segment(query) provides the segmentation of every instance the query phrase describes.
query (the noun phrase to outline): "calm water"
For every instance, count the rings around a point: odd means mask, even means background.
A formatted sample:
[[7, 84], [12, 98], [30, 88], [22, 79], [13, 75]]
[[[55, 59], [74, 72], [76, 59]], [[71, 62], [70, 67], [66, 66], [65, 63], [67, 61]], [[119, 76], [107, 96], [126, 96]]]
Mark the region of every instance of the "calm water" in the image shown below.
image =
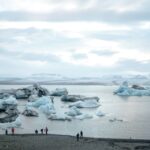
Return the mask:
[[[150, 97], [122, 97], [115, 95], [113, 95], [113, 91], [118, 87], [114, 86], [86, 86], [72, 85], [62, 86], [58, 85], [58, 86], [47, 85], [43, 86], [50, 90], [54, 90], [56, 88], [60, 88], [64, 87], [68, 89], [69, 94], [79, 94], [87, 96], [99, 96], [101, 105], [99, 108], [89, 109], [81, 109], [81, 112], [87, 112], [94, 115], [94, 118], [90, 119], [80, 120], [72, 120], [71, 122], [65, 121], [54, 121], [48, 120], [44, 114], [40, 112], [40, 116], [36, 118], [32, 117], [27, 117], [20, 115], [22, 123], [22, 129], [17, 129], [16, 132], [19, 133], [33, 133], [35, 129], [39, 130], [47, 125], [49, 129], [49, 133], [57, 134], [61, 134], [74, 135], [81, 130], [83, 130], [85, 136], [94, 137], [98, 137], [121, 138], [139, 138], [150, 139]], [[65, 112], [68, 108], [68, 104], [61, 102], [59, 98], [55, 98], [55, 105], [57, 112]], [[26, 86], [14, 85], [0, 85], [0, 89], [6, 89], [24, 87]], [[104, 117], [96, 117], [95, 112], [99, 109], [107, 115]], [[24, 109], [26, 101], [19, 101], [19, 110], [21, 111]], [[110, 122], [109, 119], [113, 119], [114, 117], [125, 120], [122, 122]], [[1, 133], [4, 133], [4, 131], [0, 130]]]

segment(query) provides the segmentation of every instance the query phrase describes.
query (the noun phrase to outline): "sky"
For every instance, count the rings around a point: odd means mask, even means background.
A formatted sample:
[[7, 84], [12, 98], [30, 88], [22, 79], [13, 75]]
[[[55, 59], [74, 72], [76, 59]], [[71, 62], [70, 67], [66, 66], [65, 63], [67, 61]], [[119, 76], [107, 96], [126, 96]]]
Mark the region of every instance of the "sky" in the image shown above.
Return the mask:
[[148, 0], [93, 0], [0, 0], [0, 75], [17, 76], [44, 73], [52, 73], [61, 74], [65, 76], [95, 76], [113, 74], [149, 74], [150, 68], [150, 1]]

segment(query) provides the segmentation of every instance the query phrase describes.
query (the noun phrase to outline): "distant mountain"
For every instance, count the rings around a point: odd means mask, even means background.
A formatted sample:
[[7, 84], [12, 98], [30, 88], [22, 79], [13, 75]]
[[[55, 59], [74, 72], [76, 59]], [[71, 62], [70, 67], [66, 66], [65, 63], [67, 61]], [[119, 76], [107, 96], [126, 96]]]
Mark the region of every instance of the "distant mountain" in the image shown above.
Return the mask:
[[135, 84], [146, 85], [150, 85], [150, 75], [115, 75], [111, 75], [95, 77], [66, 77], [59, 74], [44, 74], [40, 73], [42, 74], [32, 74], [31, 76], [21, 77], [0, 77], [0, 84], [31, 84], [37, 82], [43, 84], [78, 84], [89, 85], [87, 84], [96, 85], [119, 85], [124, 81], [128, 81], [129, 84]]

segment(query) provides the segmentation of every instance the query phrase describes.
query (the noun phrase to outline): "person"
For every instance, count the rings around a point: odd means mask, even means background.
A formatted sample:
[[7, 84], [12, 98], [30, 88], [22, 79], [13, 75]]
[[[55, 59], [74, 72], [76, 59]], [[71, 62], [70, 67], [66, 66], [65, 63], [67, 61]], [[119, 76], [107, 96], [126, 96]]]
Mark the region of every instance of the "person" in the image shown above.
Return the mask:
[[13, 126], [11, 129], [12, 135], [14, 135], [15, 130]]
[[79, 133], [77, 133], [76, 138], [78, 142], [79, 140]]
[[43, 129], [41, 129], [41, 134], [43, 134]]
[[8, 130], [6, 128], [5, 133], [5, 135], [8, 135]]
[[80, 133], [80, 137], [83, 138], [83, 131], [81, 129]]
[[45, 130], [46, 136], [48, 133], [48, 128], [46, 126]]
[[38, 130], [36, 128], [35, 133], [36, 134], [38, 134]]

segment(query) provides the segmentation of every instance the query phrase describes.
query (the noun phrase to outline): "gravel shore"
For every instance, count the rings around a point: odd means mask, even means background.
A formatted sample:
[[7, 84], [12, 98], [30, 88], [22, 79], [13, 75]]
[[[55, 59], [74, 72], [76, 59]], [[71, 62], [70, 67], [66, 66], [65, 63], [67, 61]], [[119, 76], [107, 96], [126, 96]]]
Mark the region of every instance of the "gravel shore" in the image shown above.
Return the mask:
[[0, 150], [150, 150], [150, 140], [143, 140], [123, 139], [110, 139], [92, 138], [85, 138], [81, 139], [78, 141], [76, 141], [76, 137], [71, 136], [59, 135], [31, 135], [27, 134], [29, 135], [0, 135]]

